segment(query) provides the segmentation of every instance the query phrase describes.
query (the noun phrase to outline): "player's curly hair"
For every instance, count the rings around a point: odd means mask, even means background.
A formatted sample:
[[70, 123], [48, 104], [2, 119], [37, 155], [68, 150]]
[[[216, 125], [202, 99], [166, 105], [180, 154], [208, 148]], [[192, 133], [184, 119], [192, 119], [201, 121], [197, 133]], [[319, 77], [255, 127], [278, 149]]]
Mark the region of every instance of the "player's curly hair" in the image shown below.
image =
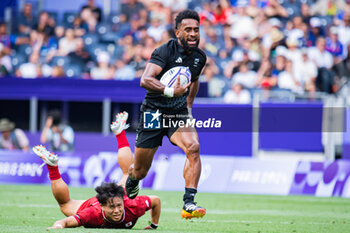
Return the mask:
[[192, 10], [185, 10], [181, 12], [176, 16], [175, 21], [175, 29], [177, 29], [179, 28], [181, 24], [183, 19], [193, 19], [199, 22], [200, 22], [200, 20], [199, 16], [197, 12]]
[[119, 185], [114, 182], [109, 182], [111, 183], [103, 183], [99, 186], [95, 188], [95, 190], [97, 193], [96, 197], [101, 205], [106, 205], [108, 200], [111, 198], [118, 197], [122, 199], [125, 194], [124, 189], [123, 187]]

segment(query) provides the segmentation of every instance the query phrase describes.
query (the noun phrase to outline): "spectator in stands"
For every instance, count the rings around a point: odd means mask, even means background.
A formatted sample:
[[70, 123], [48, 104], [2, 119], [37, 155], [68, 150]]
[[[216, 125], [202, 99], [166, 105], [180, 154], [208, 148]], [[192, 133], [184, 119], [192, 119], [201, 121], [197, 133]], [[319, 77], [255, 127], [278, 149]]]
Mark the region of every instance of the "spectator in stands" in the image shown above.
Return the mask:
[[221, 78], [217, 76], [219, 72], [219, 70], [217, 66], [213, 60], [209, 58], [208, 57], [207, 63], [202, 74], [199, 79], [200, 82], [207, 82], [208, 84], [208, 95], [211, 97], [221, 97], [223, 94], [223, 89], [225, 85], [225, 81]]
[[274, 66], [272, 70], [271, 77], [272, 78], [270, 84], [271, 82], [271, 87], [273, 87], [277, 86], [278, 81], [278, 77], [280, 73], [281, 73], [285, 70], [287, 58], [286, 57], [286, 53], [284, 52], [279, 52], [279, 49], [277, 49], [277, 55], [276, 60]]
[[120, 21], [123, 22], [127, 22], [133, 17], [139, 17], [141, 21], [141, 25], [146, 25], [147, 21], [147, 12], [144, 5], [140, 1], [136, 0], [128, 0], [123, 3], [122, 2], [121, 10], [122, 14], [121, 12]]
[[317, 67], [313, 61], [312, 61], [308, 58], [307, 49], [305, 48], [301, 50], [302, 56], [302, 60], [299, 64], [298, 62], [297, 73], [297, 80], [300, 80], [301, 85], [303, 89], [304, 90], [312, 93], [316, 91], [316, 87], [315, 83], [317, 75]]
[[4, 47], [2, 43], [0, 43], [0, 77], [3, 77], [9, 75], [12, 71], [12, 66], [11, 59], [4, 51]]
[[277, 84], [277, 77], [272, 75], [273, 70], [273, 66], [270, 60], [268, 59], [263, 59], [261, 63], [260, 67], [257, 73], [257, 87], [260, 87], [265, 90], [269, 90]]
[[29, 147], [29, 141], [23, 130], [16, 128], [15, 129], [15, 124], [9, 120], [5, 118], [4, 118], [0, 120], [0, 130], [1, 134], [0, 141], [0, 149], [13, 150], [18, 149], [16, 150], [28, 151]]
[[261, 4], [262, 1], [254, 0], [250, 0], [250, 3], [246, 10], [247, 11], [247, 15], [248, 15], [253, 18], [256, 18], [260, 13], [265, 14], [263, 10], [261, 9], [267, 7]]
[[29, 60], [29, 61], [30, 62], [21, 64], [19, 68], [16, 72], [16, 76], [18, 77], [27, 78], [35, 78], [40, 77], [42, 76], [42, 72], [41, 67], [39, 63], [39, 53], [36, 51], [35, 51], [30, 55]]
[[302, 3], [300, 7], [301, 7], [301, 17], [304, 23], [309, 24], [309, 23], [311, 16], [311, 12], [309, 4], [305, 3]]
[[336, 91], [335, 79], [335, 75], [334, 74], [331, 70], [334, 64], [333, 62], [333, 58], [331, 54], [325, 50], [326, 43], [324, 37], [319, 37], [316, 42], [316, 46], [308, 49], [308, 57], [317, 65], [318, 69], [318, 75], [316, 81], [316, 83], [318, 90], [328, 93], [332, 93], [332, 92]]
[[52, 68], [51, 73], [51, 77], [54, 78], [64, 78], [65, 76], [64, 68], [61, 66], [55, 66], [53, 67]]
[[210, 27], [205, 37], [205, 42], [204, 49], [205, 47], [205, 52], [208, 56], [215, 57], [217, 56], [220, 49], [224, 47], [223, 41], [220, 39], [216, 32], [214, 27]]
[[314, 15], [321, 15], [323, 16], [330, 15], [334, 16], [339, 10], [343, 10], [345, 6], [345, 1], [343, 0], [319, 0], [315, 2], [311, 8], [311, 14]]
[[36, 52], [38, 51], [40, 57], [44, 58], [48, 63], [57, 52], [57, 47], [58, 47], [56, 39], [54, 37], [50, 36], [50, 29], [46, 28], [43, 32], [39, 32], [37, 36], [37, 40], [34, 42], [33, 49], [33, 53], [34, 51]]
[[68, 55], [68, 53], [75, 51], [76, 47], [76, 40], [74, 34], [74, 30], [69, 28], [65, 30], [65, 36], [58, 41], [58, 51], [57, 55], [60, 56], [64, 56]]
[[275, 50], [275, 48], [284, 43], [284, 35], [281, 31], [280, 29], [282, 25], [281, 21], [276, 18], [272, 18], [268, 21], [271, 27], [270, 30], [263, 35], [262, 40], [263, 57], [266, 58], [270, 57], [271, 50]]
[[52, 19], [48, 13], [49, 12], [44, 11], [40, 13], [39, 18], [39, 19], [36, 25], [34, 25], [33, 29], [39, 32], [39, 33], [43, 32], [49, 36], [52, 36], [54, 33], [54, 29], [56, 22]]
[[132, 80], [135, 78], [136, 74], [135, 68], [130, 65], [126, 64], [126, 62], [122, 60], [118, 59], [117, 59], [115, 63], [115, 67], [116, 67], [114, 74], [114, 79], [117, 80]]
[[167, 30], [163, 32], [161, 36], [161, 40], [159, 41], [158, 42], [156, 46], [157, 47], [162, 45], [168, 42], [170, 39], [176, 37], [173, 34], [173, 30]]
[[252, 88], [256, 87], [257, 79], [257, 75], [255, 71], [249, 70], [248, 64], [245, 62], [243, 62], [239, 67], [239, 72], [235, 73], [232, 78], [233, 85], [234, 84], [239, 83], [245, 88]]
[[7, 27], [6, 23], [2, 22], [0, 22], [0, 43], [4, 44], [3, 45], [3, 49], [2, 52], [6, 54], [10, 55], [15, 45], [18, 45], [25, 44], [29, 43], [29, 39], [26, 37], [19, 37], [15, 35], [11, 34], [9, 35], [7, 32]]
[[94, 0], [87, 0], [87, 4], [82, 7], [82, 10], [86, 8], [89, 8], [98, 22], [101, 22], [102, 18], [102, 12], [101, 8], [96, 5]]
[[92, 79], [101, 80], [112, 79], [113, 75], [114, 75], [113, 70], [109, 67], [110, 57], [108, 53], [104, 51], [101, 51], [97, 56], [97, 60], [98, 66], [91, 69], [90, 75]]
[[343, 61], [344, 57], [344, 49], [342, 43], [339, 41], [338, 36], [338, 28], [334, 26], [331, 26], [329, 30], [328, 36], [326, 39], [326, 51], [330, 52], [332, 54], [334, 63], [334, 67], [333, 68], [337, 76], [341, 78], [345, 75], [345, 69]]
[[157, 42], [161, 40], [162, 33], [166, 31], [166, 28], [164, 24], [163, 25], [161, 20], [163, 20], [157, 15], [155, 15], [151, 17], [151, 23], [147, 30], [147, 34], [150, 36]]
[[37, 18], [36, 17], [33, 13], [32, 6], [32, 4], [27, 2], [24, 6], [22, 11], [19, 17], [19, 25], [18, 27], [19, 33], [29, 35], [32, 29], [37, 22]]
[[148, 1], [149, 5], [148, 4], [147, 9], [149, 13], [150, 18], [156, 18], [160, 20], [161, 25], [168, 25], [172, 23], [172, 18], [171, 9], [167, 7], [164, 6], [163, 1], [164, 0], [151, 0], [153, 1]]
[[88, 25], [81, 19], [80, 15], [79, 15], [74, 18], [73, 25], [74, 33], [76, 37], [80, 37], [84, 35], [87, 31], [89, 31]]
[[[224, 77], [224, 68], [229, 64], [231, 60], [228, 56], [228, 54], [226, 50], [225, 49], [221, 49], [220, 51], [219, 49], [218, 57], [214, 60], [216, 60], [216, 64], [218, 65], [219, 72], [218, 74], [223, 77]], [[232, 73], [231, 74], [232, 76]]]
[[80, 13], [80, 17], [82, 21], [82, 25], [81, 27], [85, 28], [87, 33], [94, 33], [96, 29], [97, 23], [98, 23], [97, 19], [94, 14], [91, 10], [90, 8], [83, 8]]
[[147, 63], [148, 62], [144, 59], [142, 55], [143, 51], [143, 46], [140, 44], [138, 44], [135, 46], [135, 50], [134, 55], [131, 60], [130, 59], [129, 65], [133, 67], [136, 73], [135, 72], [135, 77], [138, 78], [142, 76], [144, 70]]
[[255, 38], [257, 34], [257, 30], [255, 26], [252, 18], [247, 15], [246, 11], [247, 3], [243, 1], [236, 1], [240, 4], [238, 4], [236, 10], [236, 14], [232, 15], [228, 20], [231, 25], [230, 36], [235, 39], [241, 38], [244, 37]]
[[349, 44], [350, 44], [350, 13], [344, 16], [344, 19], [339, 21], [338, 30], [338, 38], [341, 43], [342, 43], [344, 50], [343, 50], [345, 58], [350, 51], [347, 49]]
[[71, 65], [75, 65], [81, 68], [83, 75], [83, 77], [85, 77], [89, 75], [89, 69], [93, 66], [91, 57], [87, 50], [84, 47], [84, 42], [82, 38], [76, 38], [75, 41], [75, 45], [76, 45], [75, 49], [76, 50], [69, 53], [68, 56], [70, 59], [70, 63]]
[[299, 64], [302, 60], [302, 54], [299, 48], [299, 43], [298, 39], [293, 36], [287, 38], [286, 42], [288, 50], [287, 51], [286, 55], [289, 60], [291, 60], [294, 65], [294, 70], [298, 69]]
[[64, 38], [65, 34], [65, 27], [62, 25], [57, 25], [55, 28], [54, 35], [54, 39], [55, 37], [56, 41], [58, 41], [63, 38]]
[[61, 119], [61, 115], [60, 111], [56, 110], [54, 110], [50, 112], [49, 111], [45, 126], [42, 132], [40, 140], [43, 144], [49, 143], [51, 150], [63, 152], [72, 151], [74, 148], [74, 133], [73, 129], [69, 125], [65, 124], [62, 123]]
[[277, 84], [278, 82], [278, 87], [282, 89], [286, 89], [291, 90], [291, 91], [300, 93], [302, 91], [300, 83], [296, 78], [296, 77], [293, 71], [293, 61], [288, 59], [286, 62], [285, 68], [286, 69], [278, 74], [278, 79]]
[[268, 4], [265, 9], [265, 14], [269, 17], [275, 17], [284, 18], [288, 18], [289, 15], [288, 14], [287, 10], [280, 4], [278, 0], [269, 0], [268, 3]]
[[153, 38], [149, 36], [148, 35], [145, 39], [144, 43], [143, 58], [147, 60], [149, 60], [152, 54], [152, 53], [156, 46], [156, 42], [155, 42], [154, 38]]
[[231, 90], [229, 90], [225, 93], [224, 100], [225, 103], [238, 104], [249, 104], [251, 101], [251, 97], [249, 91], [248, 91], [245, 89], [243, 87], [240, 83], [235, 83], [234, 85], [233, 83]]
[[188, 0], [182, 1], [184, 0], [162, 0], [163, 5], [168, 8], [170, 8], [172, 12], [179, 12], [188, 8]]
[[215, 9], [214, 7], [213, 14], [215, 19], [215, 23], [218, 24], [223, 25], [227, 23], [229, 18], [232, 13], [230, 6], [229, 8], [229, 3], [226, 1], [220, 1], [220, 2], [215, 4]]
[[322, 23], [319, 17], [312, 17], [310, 20], [310, 28], [307, 37], [307, 42], [306, 46], [309, 47], [314, 46], [316, 45], [316, 41], [318, 37], [323, 37], [325, 36], [324, 31], [322, 27]]

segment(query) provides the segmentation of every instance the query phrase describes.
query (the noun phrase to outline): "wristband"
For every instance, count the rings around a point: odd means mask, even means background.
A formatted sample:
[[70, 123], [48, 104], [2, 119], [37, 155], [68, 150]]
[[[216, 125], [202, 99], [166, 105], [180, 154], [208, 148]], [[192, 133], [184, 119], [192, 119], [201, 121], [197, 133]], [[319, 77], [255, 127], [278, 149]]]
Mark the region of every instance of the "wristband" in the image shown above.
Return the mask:
[[158, 225], [158, 224], [151, 223], [150, 226], [152, 229], [157, 229]]
[[168, 97], [173, 97], [174, 95], [174, 88], [166, 87], [164, 89], [164, 95]]

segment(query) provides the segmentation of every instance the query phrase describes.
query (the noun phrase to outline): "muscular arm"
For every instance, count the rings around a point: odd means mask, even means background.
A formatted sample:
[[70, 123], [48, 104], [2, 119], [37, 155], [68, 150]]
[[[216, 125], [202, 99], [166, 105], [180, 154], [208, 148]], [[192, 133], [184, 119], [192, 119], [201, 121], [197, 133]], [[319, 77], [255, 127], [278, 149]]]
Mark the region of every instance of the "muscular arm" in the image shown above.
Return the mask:
[[199, 83], [198, 79], [191, 84], [191, 85], [189, 94], [187, 98], [187, 106], [188, 108], [192, 108], [194, 100], [197, 94], [199, 87]]
[[53, 118], [50, 116], [49, 116], [46, 121], [46, 123], [41, 135], [40, 139], [41, 143], [46, 143], [47, 141], [47, 135], [48, 131], [52, 125], [53, 121]]
[[160, 198], [157, 196], [149, 196], [151, 200], [151, 205], [152, 209], [150, 210], [151, 218], [152, 223], [157, 224], [159, 223], [159, 221], [161, 210], [161, 205]]
[[140, 85], [140, 86], [149, 91], [160, 93], [163, 93], [164, 91], [165, 86], [162, 84], [161, 84], [159, 80], [155, 78], [162, 70], [162, 68], [158, 65], [152, 63], [148, 63], [146, 66], [145, 70], [141, 78]]
[[[151, 218], [151, 223], [158, 225], [161, 211], [161, 205], [160, 198], [157, 196], [149, 196], [149, 197], [151, 200], [151, 208], [150, 212]], [[146, 229], [152, 229], [150, 225], [149, 225], [144, 228]]]
[[[149, 91], [159, 93], [164, 93], [165, 85], [161, 84], [159, 80], [155, 78], [157, 75], [161, 73], [162, 69], [160, 66], [152, 63], [148, 63], [143, 74], [141, 78], [140, 85], [142, 87]], [[188, 84], [184, 86], [180, 86], [179, 81], [180, 78], [178, 76], [176, 83], [174, 87], [174, 97], [182, 96], [183, 95], [187, 92], [187, 88], [189, 87], [191, 83]]]
[[48, 229], [62, 228], [66, 228], [79, 227], [79, 223], [77, 221], [74, 216], [71, 216], [67, 217], [61, 220], [56, 221], [53, 225], [53, 226]]

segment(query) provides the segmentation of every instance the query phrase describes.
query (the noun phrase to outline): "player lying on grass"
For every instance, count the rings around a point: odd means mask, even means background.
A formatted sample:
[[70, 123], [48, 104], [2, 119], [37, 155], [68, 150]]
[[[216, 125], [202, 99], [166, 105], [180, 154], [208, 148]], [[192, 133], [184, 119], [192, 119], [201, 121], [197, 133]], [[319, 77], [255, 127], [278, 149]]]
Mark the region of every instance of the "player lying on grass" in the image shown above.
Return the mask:
[[145, 229], [156, 229], [159, 221], [161, 206], [159, 197], [155, 196], [140, 196], [134, 199], [130, 199], [125, 195], [124, 188], [127, 177], [129, 167], [133, 160], [132, 153], [129, 146], [124, 129], [127, 129], [126, 121], [129, 115], [125, 112], [119, 113], [116, 117], [116, 122], [112, 122], [111, 129], [117, 137], [118, 145], [118, 162], [123, 172], [123, 177], [118, 185], [114, 182], [108, 183], [104, 183], [95, 188], [97, 195], [87, 200], [74, 200], [70, 198], [69, 190], [67, 185], [61, 177], [58, 167], [58, 156], [50, 152], [40, 145], [33, 147], [33, 151], [46, 163], [49, 171], [49, 176], [51, 183], [52, 192], [59, 205], [61, 212], [68, 217], [55, 222], [51, 228], [63, 228], [83, 226], [87, 228], [131, 228], [135, 225], [138, 218], [145, 214], [146, 211], [150, 210], [151, 218], [151, 224], [145, 227]]

